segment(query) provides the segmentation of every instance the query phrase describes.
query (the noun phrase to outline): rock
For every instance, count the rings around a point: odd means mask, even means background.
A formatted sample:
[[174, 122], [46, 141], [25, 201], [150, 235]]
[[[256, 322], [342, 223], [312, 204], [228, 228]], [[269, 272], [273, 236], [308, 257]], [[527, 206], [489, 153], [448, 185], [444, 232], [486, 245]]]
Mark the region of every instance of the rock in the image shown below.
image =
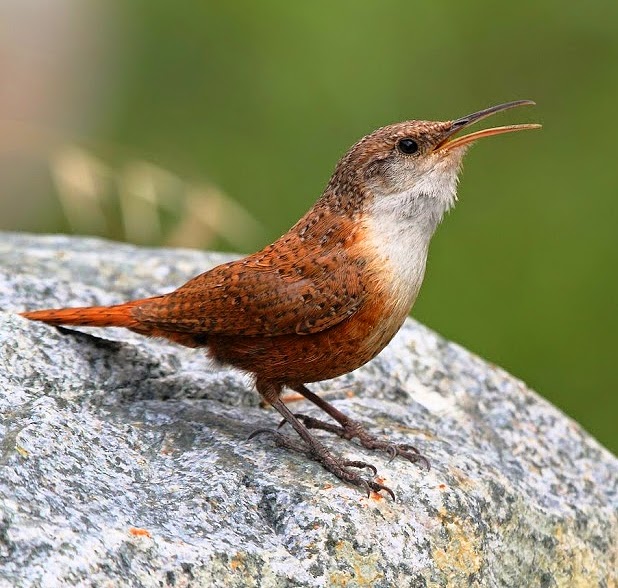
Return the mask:
[[[515, 378], [410, 319], [381, 356], [352, 374], [318, 386], [337, 406], [397, 441], [414, 443], [433, 462], [430, 472], [404, 461], [368, 452], [355, 444], [322, 436], [340, 453], [375, 463], [384, 482], [396, 491], [398, 500], [363, 493], [338, 481], [317, 464], [276, 447], [267, 436], [246, 441], [253, 428], [274, 426], [280, 420], [273, 410], [262, 409], [246, 375], [208, 365], [203, 353], [115, 329], [59, 329], [21, 319], [15, 311], [45, 307], [113, 303], [168, 291], [226, 258], [221, 255], [184, 250], [147, 249], [83, 238], [5, 234], [0, 236], [0, 511], [0, 586], [410, 586], [535, 586], [616, 586], [618, 461], [576, 424]], [[300, 403], [294, 409], [316, 414], [313, 408]]]

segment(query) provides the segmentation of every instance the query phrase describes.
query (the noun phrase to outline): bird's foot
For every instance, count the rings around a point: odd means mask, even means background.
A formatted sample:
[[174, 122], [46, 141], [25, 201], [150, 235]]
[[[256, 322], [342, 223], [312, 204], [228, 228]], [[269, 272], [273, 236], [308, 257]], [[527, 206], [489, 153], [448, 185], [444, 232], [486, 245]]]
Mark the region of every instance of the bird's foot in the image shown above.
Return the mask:
[[[359, 421], [346, 417], [341, 425], [331, 423], [303, 414], [294, 414], [308, 429], [315, 429], [327, 431], [347, 440], [351, 440], [357, 438], [363, 447], [372, 450], [380, 450], [388, 453], [391, 462], [395, 457], [400, 456], [408, 460], [413, 463], [422, 463], [428, 471], [430, 468], [429, 460], [424, 456], [420, 452], [417, 448], [409, 444], [398, 444], [377, 436], [369, 432]], [[280, 427], [285, 424], [285, 420], [280, 423]]]
[[303, 454], [322, 464], [322, 466], [341, 480], [364, 489], [369, 497], [371, 491], [378, 493], [382, 491], [388, 493], [394, 501], [396, 496], [390, 488], [374, 480], [365, 478], [353, 468], [362, 469], [369, 469], [373, 476], [377, 476], [377, 469], [371, 464], [361, 461], [344, 459], [334, 454], [314, 438], [310, 444], [296, 441], [274, 429], [258, 429], [248, 437], [252, 439], [262, 434], [271, 434], [278, 445], [292, 451]]

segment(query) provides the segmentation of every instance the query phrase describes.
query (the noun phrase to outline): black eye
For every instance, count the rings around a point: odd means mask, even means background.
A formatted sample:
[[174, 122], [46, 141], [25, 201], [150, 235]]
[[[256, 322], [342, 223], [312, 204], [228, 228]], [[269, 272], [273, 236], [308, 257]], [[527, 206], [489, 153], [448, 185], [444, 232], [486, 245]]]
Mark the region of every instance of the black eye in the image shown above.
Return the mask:
[[408, 155], [413, 154], [417, 152], [419, 148], [418, 144], [415, 140], [408, 138], [403, 138], [398, 141], [397, 145], [399, 150], [403, 153]]

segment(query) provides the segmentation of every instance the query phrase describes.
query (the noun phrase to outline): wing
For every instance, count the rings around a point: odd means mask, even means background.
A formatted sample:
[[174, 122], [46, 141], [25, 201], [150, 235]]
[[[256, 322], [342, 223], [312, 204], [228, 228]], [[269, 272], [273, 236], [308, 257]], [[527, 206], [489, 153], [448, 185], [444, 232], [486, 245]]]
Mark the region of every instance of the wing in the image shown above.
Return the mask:
[[316, 252], [304, 247], [301, 238], [286, 235], [276, 243], [255, 254], [241, 260], [221, 265], [192, 279], [175, 291], [152, 302], [133, 308], [133, 316], [141, 322], [169, 331], [231, 335], [251, 335], [274, 336], [293, 333], [308, 334], [328, 329], [356, 312], [366, 295], [359, 276], [364, 259], [351, 258], [343, 244]]

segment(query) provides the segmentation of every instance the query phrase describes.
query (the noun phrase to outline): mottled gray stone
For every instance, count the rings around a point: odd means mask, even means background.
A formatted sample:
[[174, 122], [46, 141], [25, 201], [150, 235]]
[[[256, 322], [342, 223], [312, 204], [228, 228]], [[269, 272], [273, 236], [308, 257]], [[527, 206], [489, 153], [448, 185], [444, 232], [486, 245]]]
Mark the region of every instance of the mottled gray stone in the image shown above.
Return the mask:
[[[280, 420], [272, 410], [262, 409], [246, 375], [210, 366], [202, 353], [118, 330], [67, 331], [24, 320], [14, 313], [27, 308], [110, 303], [166, 292], [225, 257], [186, 250], [144, 249], [92, 239], [4, 234], [0, 238], [0, 586], [403, 586], [615, 587], [618, 461], [576, 424], [517, 379], [411, 320], [378, 358], [352, 374], [318, 386], [343, 410], [397, 441], [415, 443], [433, 462], [429, 473], [410, 463], [367, 452], [353, 443], [325, 439], [346, 455], [375, 463], [384, 482], [395, 490], [399, 500], [364, 495], [356, 488], [342, 484], [320, 466], [274, 446], [267, 437], [246, 441], [253, 428], [271, 426]], [[315, 409], [299, 404], [294, 408], [315, 414]]]

